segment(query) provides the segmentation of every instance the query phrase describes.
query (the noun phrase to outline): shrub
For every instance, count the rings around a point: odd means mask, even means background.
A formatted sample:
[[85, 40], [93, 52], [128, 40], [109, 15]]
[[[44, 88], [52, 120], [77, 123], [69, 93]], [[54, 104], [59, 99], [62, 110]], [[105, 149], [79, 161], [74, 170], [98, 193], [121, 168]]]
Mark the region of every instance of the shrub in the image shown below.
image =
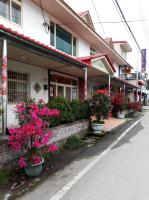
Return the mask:
[[9, 172], [5, 170], [0, 170], [0, 187], [1, 187], [7, 184], [9, 180], [9, 176], [10, 176]]
[[76, 148], [81, 147], [84, 143], [84, 142], [81, 138], [81, 137], [75, 135], [70, 137], [69, 137], [63, 147], [67, 149], [72, 150]]
[[140, 102], [130, 102], [128, 105], [128, 109], [131, 109], [135, 112], [140, 111], [142, 108], [142, 103]]
[[88, 101], [84, 101], [80, 102], [80, 118], [83, 119], [89, 119], [90, 117], [91, 109], [90, 111], [90, 106]]
[[116, 95], [112, 97], [112, 99], [113, 111], [116, 112], [120, 111], [121, 112], [125, 110], [126, 108], [126, 101], [125, 97], [123, 93], [117, 93]]
[[81, 119], [82, 118], [81, 115], [81, 106], [80, 102], [76, 100], [72, 100], [70, 104], [72, 111], [73, 116], [74, 114], [74, 119], [77, 120]]
[[75, 120], [88, 119], [90, 116], [90, 109], [88, 101], [81, 101], [73, 100], [71, 103], [72, 112], [74, 116]]
[[51, 109], [57, 109], [61, 112], [60, 113], [59, 117], [55, 118], [56, 117], [52, 117], [50, 118], [51, 124], [51, 126], [54, 126], [67, 123], [69, 122], [73, 122], [75, 120], [72, 111], [70, 104], [70, 100], [67, 99], [62, 97], [57, 97], [53, 98], [48, 104], [48, 107]]
[[48, 120], [50, 120], [50, 126], [56, 126], [62, 124], [69, 123], [75, 121], [75, 120], [88, 119], [90, 115], [90, 112], [89, 103], [86, 101], [81, 102], [77, 100], [73, 100], [71, 101], [65, 98], [59, 97], [55, 97], [48, 103], [48, 107], [51, 109], [57, 109], [61, 112], [60, 113], [59, 117], [53, 117], [53, 116], [47, 119]]

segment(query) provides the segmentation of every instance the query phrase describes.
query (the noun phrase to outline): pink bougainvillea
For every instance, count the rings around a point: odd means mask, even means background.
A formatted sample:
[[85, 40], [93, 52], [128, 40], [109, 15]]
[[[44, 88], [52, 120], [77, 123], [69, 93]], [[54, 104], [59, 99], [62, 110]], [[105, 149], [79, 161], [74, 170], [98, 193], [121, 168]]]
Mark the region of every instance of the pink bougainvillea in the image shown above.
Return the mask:
[[[26, 153], [25, 158], [22, 155], [19, 161], [20, 168], [21, 167], [25, 167], [28, 163], [29, 162], [35, 164], [40, 160], [41, 160], [40, 153], [41, 147], [48, 145], [49, 142], [52, 137], [52, 133], [48, 130], [49, 122], [45, 121], [46, 117], [53, 116], [59, 116], [60, 112], [58, 110], [54, 109], [50, 110], [47, 106], [45, 106], [44, 102], [41, 100], [37, 103], [32, 100], [29, 100], [31, 101], [21, 103], [16, 106], [15, 111], [20, 127], [16, 128], [9, 129], [10, 135], [10, 137], [8, 143], [11, 148], [15, 151], [18, 152], [22, 151]], [[59, 149], [58, 148], [55, 144], [54, 144], [49, 146], [48, 151], [53, 152]]]

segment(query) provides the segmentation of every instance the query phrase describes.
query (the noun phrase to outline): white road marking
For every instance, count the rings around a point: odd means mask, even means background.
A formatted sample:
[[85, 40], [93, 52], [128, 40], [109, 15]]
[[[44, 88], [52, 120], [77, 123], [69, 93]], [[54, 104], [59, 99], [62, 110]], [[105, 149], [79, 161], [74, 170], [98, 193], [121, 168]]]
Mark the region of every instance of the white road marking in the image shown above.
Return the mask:
[[95, 164], [96, 166], [96, 163], [110, 151], [124, 136], [135, 126], [145, 117], [146, 117], [147, 114], [145, 115], [141, 118], [138, 120], [122, 133], [121, 136], [118, 137], [116, 141], [115, 141], [105, 150], [99, 155], [87, 166], [83, 169], [70, 181], [60, 190], [52, 197], [48, 200], [60, 200], [72, 187], [73, 186], [90, 170]]

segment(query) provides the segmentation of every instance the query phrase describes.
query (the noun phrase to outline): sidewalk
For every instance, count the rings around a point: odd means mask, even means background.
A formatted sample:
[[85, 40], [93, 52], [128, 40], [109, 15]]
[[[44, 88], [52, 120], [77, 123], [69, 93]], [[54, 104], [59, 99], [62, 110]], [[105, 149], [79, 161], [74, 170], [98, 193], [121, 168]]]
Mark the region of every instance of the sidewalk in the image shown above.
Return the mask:
[[126, 119], [121, 119], [115, 118], [111, 117], [113, 118], [110, 118], [106, 120], [104, 120], [105, 122], [103, 130], [106, 132], [109, 132], [115, 128], [116, 128], [121, 125], [125, 123], [125, 122], [129, 120], [125, 118]]

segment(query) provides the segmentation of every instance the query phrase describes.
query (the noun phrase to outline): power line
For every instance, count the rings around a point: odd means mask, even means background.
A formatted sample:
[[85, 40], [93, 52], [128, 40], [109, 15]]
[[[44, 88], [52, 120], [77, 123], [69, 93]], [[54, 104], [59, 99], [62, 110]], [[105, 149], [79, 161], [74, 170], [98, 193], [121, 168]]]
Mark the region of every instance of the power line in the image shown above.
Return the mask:
[[[131, 33], [129, 32], [131, 31], [129, 31], [124, 19], [123, 18], [119, 9], [117, 6], [115, 1], [113, 0], [112, 0], [116, 10], [117, 10], [118, 13], [120, 18], [121, 18], [124, 25], [126, 29], [126, 30], [130, 37], [133, 43], [136, 45], [136, 44], [133, 38], [132, 37]], [[138, 48], [137, 45], [136, 47]], [[127, 21], [128, 23], [128, 20]]]
[[92, 3], [97, 16], [102, 29], [102, 30], [104, 34], [106, 39], [106, 34], [103, 27], [102, 23], [100, 22], [100, 18], [97, 10], [95, 5], [94, 0], [92, 0]]
[[[121, 8], [117, 0], [114, 0], [118, 8], [125, 23], [129, 31], [137, 46], [140, 52], [142, 57], [144, 58], [144, 56], [142, 52], [142, 50], [136, 38], [129, 25], [127, 21]], [[148, 66], [149, 68], [148, 62], [147, 64], [147, 60], [146, 63]]]
[[117, 0], [115, 0], [115, 2], [121, 14], [122, 18], [123, 18], [126, 25], [128, 29], [131, 34], [131, 35], [133, 38], [140, 52], [141, 52], [141, 49], [137, 40], [130, 27], [125, 17], [119, 4]]

